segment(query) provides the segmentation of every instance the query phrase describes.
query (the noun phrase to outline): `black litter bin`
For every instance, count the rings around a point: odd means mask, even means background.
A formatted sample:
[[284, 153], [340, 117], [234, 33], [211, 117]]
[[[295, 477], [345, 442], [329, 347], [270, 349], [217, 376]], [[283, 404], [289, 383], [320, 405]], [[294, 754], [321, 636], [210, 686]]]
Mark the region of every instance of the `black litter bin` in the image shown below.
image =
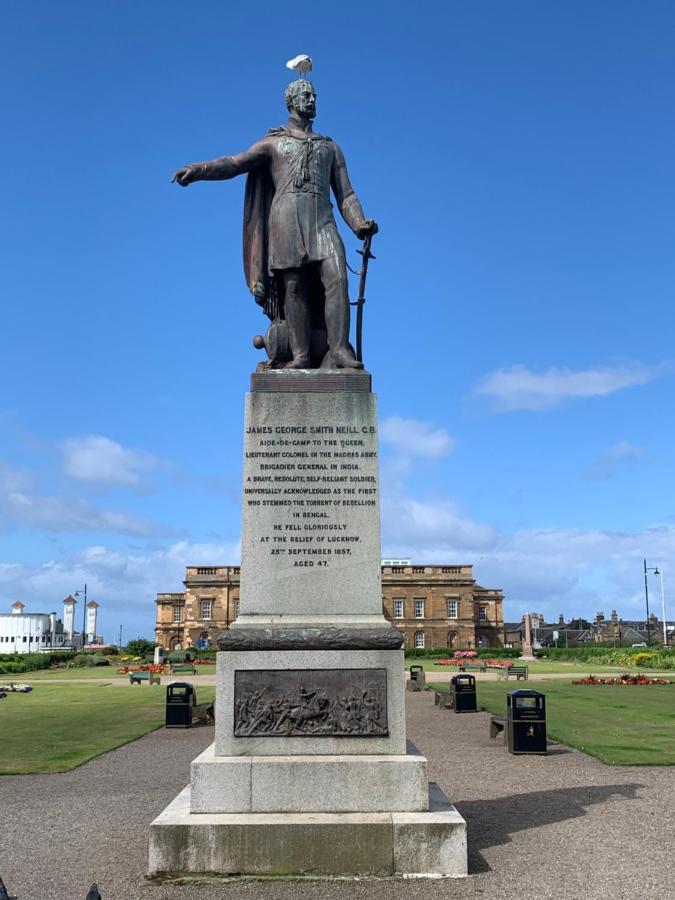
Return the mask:
[[467, 674], [461, 674], [452, 677], [452, 692], [454, 696], [454, 709], [456, 713], [469, 712], [477, 712], [475, 677]]
[[509, 752], [513, 754], [547, 754], [545, 704], [545, 695], [535, 690], [523, 689], [507, 693], [507, 744]]
[[196, 695], [194, 686], [189, 683], [180, 683], [176, 682], [167, 685], [165, 727], [191, 727], [193, 718], [193, 708], [196, 702]]

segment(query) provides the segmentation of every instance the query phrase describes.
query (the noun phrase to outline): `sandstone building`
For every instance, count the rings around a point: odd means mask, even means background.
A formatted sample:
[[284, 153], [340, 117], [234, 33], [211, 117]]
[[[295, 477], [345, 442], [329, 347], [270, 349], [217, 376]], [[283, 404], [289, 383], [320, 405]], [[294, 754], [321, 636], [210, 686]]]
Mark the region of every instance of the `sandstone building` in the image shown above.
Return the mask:
[[[502, 590], [483, 588], [475, 582], [471, 565], [414, 565], [408, 560], [384, 560], [382, 566], [382, 585], [384, 616], [405, 635], [405, 647], [464, 649], [502, 646], [504, 637], [503, 594]], [[239, 613], [239, 584], [240, 568], [235, 566], [198, 567], [188, 566], [182, 593], [157, 593], [155, 640], [166, 649], [183, 649], [194, 646], [215, 646], [218, 634], [229, 627]]]

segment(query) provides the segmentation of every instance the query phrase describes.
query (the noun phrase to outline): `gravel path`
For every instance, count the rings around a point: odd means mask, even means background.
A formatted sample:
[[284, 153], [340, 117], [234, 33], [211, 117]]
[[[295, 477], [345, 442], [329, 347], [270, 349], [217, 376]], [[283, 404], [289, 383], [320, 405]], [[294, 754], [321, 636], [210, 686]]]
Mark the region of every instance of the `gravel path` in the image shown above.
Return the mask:
[[488, 714], [460, 715], [434, 708], [432, 693], [407, 694], [408, 735], [429, 758], [431, 779], [438, 781], [469, 823], [469, 879], [428, 881], [372, 880], [333, 882], [236, 882], [207, 886], [161, 886], [144, 883], [148, 824], [188, 781], [189, 763], [213, 738], [213, 729], [161, 730], [100, 757], [71, 772], [59, 775], [0, 777], [0, 876], [17, 900], [84, 900], [90, 882], [97, 881], [104, 900], [371, 900], [441, 900], [445, 898], [569, 898], [625, 900], [675, 896], [673, 837], [675, 822], [675, 767], [610, 767], [562, 745], [553, 745], [547, 757], [513, 757], [502, 745], [488, 740]]

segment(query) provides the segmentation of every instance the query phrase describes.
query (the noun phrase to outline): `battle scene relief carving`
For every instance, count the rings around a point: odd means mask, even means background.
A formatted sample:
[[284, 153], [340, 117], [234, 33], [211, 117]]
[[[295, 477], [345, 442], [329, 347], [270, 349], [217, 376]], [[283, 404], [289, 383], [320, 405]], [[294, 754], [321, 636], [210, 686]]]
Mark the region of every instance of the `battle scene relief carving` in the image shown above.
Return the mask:
[[235, 671], [234, 736], [239, 737], [320, 736], [343, 737], [382, 737], [388, 735], [387, 716], [387, 689], [385, 669], [298, 670]]

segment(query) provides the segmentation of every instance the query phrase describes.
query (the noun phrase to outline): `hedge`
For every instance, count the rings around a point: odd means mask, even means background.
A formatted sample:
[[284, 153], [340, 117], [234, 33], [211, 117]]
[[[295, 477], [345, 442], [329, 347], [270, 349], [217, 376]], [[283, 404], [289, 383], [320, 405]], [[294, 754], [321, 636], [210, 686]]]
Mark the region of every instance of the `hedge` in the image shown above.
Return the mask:
[[75, 655], [73, 652], [61, 652], [57, 653], [48, 653], [6, 654], [0, 655], [0, 674], [19, 674], [49, 668], [56, 663], [67, 661], [72, 659]]
[[540, 656], [553, 660], [596, 663], [600, 665], [636, 666], [657, 669], [675, 669], [675, 648], [669, 649], [624, 648], [619, 647], [615, 648], [605, 645], [586, 645], [573, 648], [547, 648], [538, 652]]

